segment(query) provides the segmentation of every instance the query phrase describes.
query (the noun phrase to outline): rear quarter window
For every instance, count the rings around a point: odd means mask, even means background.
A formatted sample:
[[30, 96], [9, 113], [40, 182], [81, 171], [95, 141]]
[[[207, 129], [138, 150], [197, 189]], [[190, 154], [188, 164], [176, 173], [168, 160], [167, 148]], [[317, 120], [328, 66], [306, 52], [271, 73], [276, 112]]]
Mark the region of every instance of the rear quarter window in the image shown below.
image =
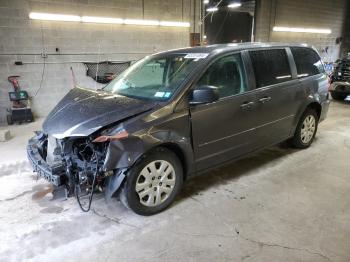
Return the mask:
[[270, 50], [265, 50], [249, 51], [252, 63], [256, 81], [256, 88], [260, 88], [266, 86], [272, 85], [288, 81], [292, 79], [290, 68], [287, 56], [285, 49], [268, 49]]
[[309, 48], [297, 47], [291, 47], [291, 51], [293, 55], [297, 70], [298, 77], [300, 78], [319, 74], [325, 72], [325, 70], [320, 57], [319, 56], [315, 51]]

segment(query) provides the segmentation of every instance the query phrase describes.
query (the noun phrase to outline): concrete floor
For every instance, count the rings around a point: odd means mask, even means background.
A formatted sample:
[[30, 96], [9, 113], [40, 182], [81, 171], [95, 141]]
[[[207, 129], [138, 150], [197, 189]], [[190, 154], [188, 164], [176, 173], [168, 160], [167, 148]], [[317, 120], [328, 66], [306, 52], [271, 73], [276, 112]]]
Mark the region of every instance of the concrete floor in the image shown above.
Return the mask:
[[51, 200], [50, 186], [43, 180], [36, 180], [25, 158], [25, 142], [31, 136], [30, 131], [36, 129], [39, 123], [14, 127], [12, 131], [15, 135], [13, 139], [0, 145], [0, 261], [171, 261], [350, 261], [350, 102], [336, 102], [332, 101], [328, 119], [319, 126], [317, 138], [310, 149], [299, 151], [280, 146], [266, 150], [202, 176], [190, 180], [175, 203], [163, 213], [150, 217], [141, 217], [125, 209], [119, 202], [115, 201], [107, 205], [99, 195], [92, 205], [92, 212], [82, 214], [74, 198], [66, 201]]

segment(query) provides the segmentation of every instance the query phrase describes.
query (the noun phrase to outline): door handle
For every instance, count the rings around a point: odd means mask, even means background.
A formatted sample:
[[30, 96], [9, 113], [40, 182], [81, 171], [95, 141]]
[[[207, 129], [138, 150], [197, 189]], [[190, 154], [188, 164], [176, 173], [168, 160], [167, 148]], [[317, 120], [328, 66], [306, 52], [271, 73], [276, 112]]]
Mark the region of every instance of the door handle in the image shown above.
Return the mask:
[[252, 108], [255, 103], [253, 102], [245, 102], [239, 106], [242, 108], [240, 109], [244, 110], [248, 110]]
[[270, 101], [271, 99], [271, 97], [264, 97], [258, 100], [261, 101], [259, 102], [265, 103]]

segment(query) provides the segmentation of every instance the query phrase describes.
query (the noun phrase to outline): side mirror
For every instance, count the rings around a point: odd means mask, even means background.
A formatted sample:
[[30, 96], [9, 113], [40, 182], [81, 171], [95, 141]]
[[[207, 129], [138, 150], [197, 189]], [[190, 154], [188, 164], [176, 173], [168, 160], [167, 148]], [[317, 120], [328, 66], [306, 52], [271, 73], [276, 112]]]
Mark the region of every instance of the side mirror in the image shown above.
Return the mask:
[[201, 86], [192, 91], [192, 95], [190, 99], [190, 105], [195, 105], [202, 104], [211, 103], [218, 100], [219, 99], [219, 95], [216, 87], [212, 86], [205, 85]]

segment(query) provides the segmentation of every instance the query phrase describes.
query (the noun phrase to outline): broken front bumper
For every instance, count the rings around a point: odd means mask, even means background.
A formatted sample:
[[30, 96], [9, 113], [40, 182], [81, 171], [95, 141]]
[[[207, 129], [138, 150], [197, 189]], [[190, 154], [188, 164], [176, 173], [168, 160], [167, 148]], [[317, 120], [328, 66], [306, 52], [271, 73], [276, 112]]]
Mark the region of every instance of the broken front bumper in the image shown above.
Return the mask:
[[63, 165], [64, 164], [51, 166], [47, 164], [40, 154], [37, 144], [38, 144], [38, 140], [34, 137], [35, 138], [30, 139], [28, 144], [27, 147], [27, 153], [28, 159], [32, 166], [34, 172], [37, 172], [38, 176], [44, 178], [51, 183], [56, 186], [59, 186], [64, 184], [64, 176], [63, 176], [65, 171]]

